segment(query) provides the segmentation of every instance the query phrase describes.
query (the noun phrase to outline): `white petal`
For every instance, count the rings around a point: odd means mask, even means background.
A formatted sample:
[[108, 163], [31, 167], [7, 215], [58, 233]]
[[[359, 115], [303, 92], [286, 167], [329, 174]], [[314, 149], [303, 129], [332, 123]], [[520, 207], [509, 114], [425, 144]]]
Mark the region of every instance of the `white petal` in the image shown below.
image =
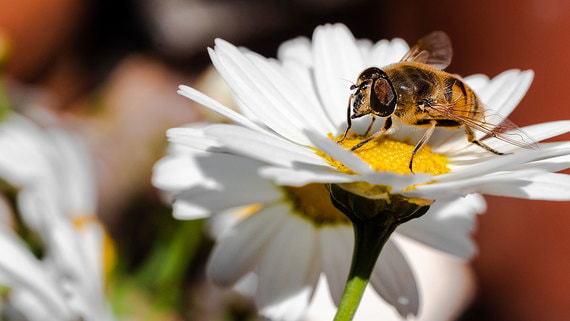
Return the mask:
[[349, 168], [357, 173], [361, 174], [365, 173], [372, 172], [372, 169], [368, 165], [368, 164], [358, 157], [354, 155], [351, 151], [345, 149], [334, 142], [327, 137], [324, 137], [316, 133], [307, 131], [306, 133], [309, 138], [314, 145], [320, 150], [334, 159], [340, 162], [345, 165]]
[[165, 190], [172, 191], [181, 191], [191, 187], [198, 183], [204, 183], [205, 178], [196, 163], [195, 159], [189, 155], [167, 155], [161, 159], [154, 165], [153, 170], [152, 182], [155, 187]]
[[292, 61], [307, 66], [311, 66], [312, 62], [311, 43], [309, 39], [305, 37], [298, 37], [287, 41], [281, 44], [278, 49], [277, 56], [279, 60], [284, 62], [288, 62]]
[[354, 175], [349, 175], [338, 172], [331, 168], [311, 166], [297, 166], [296, 168], [266, 167], [261, 168], [259, 173], [261, 176], [271, 180], [279, 185], [298, 186], [302, 186], [311, 183], [346, 183], [354, 181]]
[[347, 81], [351, 82], [356, 80], [356, 78], [365, 67], [363, 59], [352, 35], [346, 26], [339, 24], [327, 25], [317, 27], [313, 35], [313, 56], [316, 84], [319, 94], [322, 103], [334, 125], [338, 128], [344, 126], [347, 104], [350, 94], [350, 85]]
[[303, 96], [303, 92], [298, 91], [293, 80], [284, 76], [284, 70], [280, 64], [275, 60], [266, 58], [260, 55], [242, 48], [243, 57], [249, 62], [248, 75], [252, 80], [252, 82], [256, 87], [254, 90], [260, 91], [273, 108], [277, 114], [282, 116], [290, 121], [294, 128], [299, 129], [305, 128], [309, 125], [303, 115], [311, 111], [310, 105], [307, 104], [307, 98]]
[[[544, 140], [564, 134], [570, 132], [570, 121], [566, 120], [559, 121], [555, 121], [543, 123], [527, 126], [521, 129], [525, 134], [536, 142]], [[518, 147], [493, 137], [491, 137], [487, 139], [486, 138], [485, 142], [497, 149], [506, 152], [510, 152], [518, 149]]]
[[411, 185], [427, 183], [433, 180], [433, 176], [426, 174], [420, 174], [420, 173], [412, 175], [399, 174], [390, 172], [380, 172], [372, 171], [372, 172], [362, 175], [363, 180], [371, 184], [376, 185], [384, 185], [388, 186], [392, 188], [392, 193], [396, 193], [398, 191], [406, 188]]
[[60, 202], [65, 206], [64, 210], [72, 215], [96, 212], [96, 197], [95, 174], [91, 158], [85, 145], [79, 139], [64, 131], [55, 129], [51, 129], [45, 133], [49, 137], [57, 156], [53, 161], [57, 166], [57, 172], [54, 173], [55, 184], [60, 186], [58, 193]]
[[307, 140], [299, 129], [304, 127], [299, 123], [300, 119], [291, 113], [286, 103], [276, 97], [274, 87], [266, 82], [271, 80], [266, 80], [263, 75], [259, 73], [257, 66], [252, 63], [239, 49], [227, 42], [217, 38], [215, 50], [209, 50], [211, 59], [216, 68], [231, 89], [235, 97], [243, 103], [243, 106], [248, 108], [250, 112], [257, 116], [262, 122], [282, 136], [301, 144], [306, 144]]
[[409, 49], [408, 45], [403, 39], [395, 38], [390, 41], [386, 40], [382, 40], [374, 44], [370, 51], [368, 56], [367, 63], [369, 67], [373, 66], [380, 67], [399, 62]]
[[475, 223], [475, 214], [485, 211], [485, 201], [479, 194], [472, 194], [449, 202], [443, 201], [436, 201], [425, 215], [401, 225], [396, 230], [398, 234], [404, 235], [432, 247], [464, 259], [471, 257], [475, 252], [475, 246], [472, 241], [470, 233], [473, 231]]
[[301, 317], [309, 303], [311, 297], [316, 286], [320, 272], [320, 265], [318, 251], [317, 233], [313, 224], [307, 220], [295, 215], [290, 215], [288, 219], [284, 222], [269, 243], [260, 261], [258, 268], [258, 287], [255, 299], [261, 314], [273, 320], [297, 320]]
[[193, 193], [210, 191], [221, 192], [225, 190], [240, 189], [244, 186], [256, 186], [271, 189], [272, 185], [266, 180], [259, 177], [257, 173], [262, 163], [252, 159], [225, 153], [214, 153], [189, 150], [177, 153], [173, 155], [169, 155], [158, 161], [154, 168], [153, 179], [153, 184], [157, 187], [168, 191], [180, 193], [186, 191], [189, 196]]
[[342, 225], [325, 226], [320, 229], [319, 238], [323, 273], [325, 273], [332, 299], [334, 303], [338, 306], [343, 294], [349, 271], [354, 243], [354, 239], [352, 227], [348, 224]]
[[305, 97], [306, 101], [303, 105], [307, 106], [308, 112], [313, 116], [307, 117], [309, 122], [317, 121], [321, 123], [322, 128], [324, 128], [323, 133], [336, 133], [338, 129], [333, 124], [330, 118], [321, 102], [315, 87], [314, 71], [312, 66], [308, 66], [292, 61], [287, 61], [282, 64], [286, 76], [294, 81], [299, 94]]
[[504, 117], [508, 117], [525, 95], [532, 82], [533, 74], [532, 70], [523, 71], [515, 70], [510, 70], [504, 72], [491, 80], [490, 84], [482, 91], [480, 97], [486, 108], [494, 111], [498, 114]]
[[[438, 199], [453, 198], [457, 196], [474, 193], [491, 194], [501, 196], [506, 196], [527, 198], [532, 196], [529, 193], [524, 191], [524, 187], [531, 185], [533, 177], [542, 175], [545, 171], [534, 169], [528, 170], [520, 170], [513, 172], [502, 172], [455, 181], [422, 185], [415, 186], [415, 190], [402, 192], [402, 194], [411, 197], [421, 197], [431, 199]], [[558, 197], [559, 193], [553, 196]]]
[[511, 180], [511, 181], [480, 185], [479, 190], [484, 193], [488, 194], [511, 197], [540, 200], [561, 201], [570, 201], [570, 175], [551, 173], [541, 173], [543, 174], [533, 175], [527, 179]]
[[0, 272], [3, 276], [8, 278], [11, 286], [22, 287], [35, 294], [56, 315], [65, 315], [69, 317], [69, 312], [62, 298], [56, 290], [55, 286], [47, 276], [40, 263], [16, 237], [8, 231], [0, 231], [0, 253], [6, 258], [11, 258], [8, 260], [0, 260]]
[[427, 321], [458, 320], [466, 307], [471, 303], [475, 291], [475, 282], [473, 273], [466, 262], [457, 258], [432, 249], [424, 245], [408, 239], [394, 235], [399, 247], [409, 260], [408, 262], [413, 268], [420, 292], [421, 302], [420, 311], [417, 320]]
[[219, 147], [219, 144], [213, 139], [204, 135], [204, 128], [212, 124], [200, 124], [202, 125], [198, 127], [170, 128], [166, 133], [168, 140], [172, 143], [170, 147], [171, 152], [176, 152], [189, 149], [205, 151]]
[[207, 134], [217, 138], [225, 147], [238, 154], [256, 159], [272, 164], [289, 167], [293, 167], [295, 163], [303, 163], [328, 166], [323, 158], [317, 155], [312, 151], [306, 148], [280, 138], [274, 135], [269, 135], [263, 134], [241, 127], [233, 125], [225, 125], [221, 124], [211, 126], [205, 130]]
[[234, 188], [229, 186], [218, 189], [198, 191], [189, 191], [176, 195], [177, 199], [174, 204], [175, 214], [175, 218], [188, 219], [194, 219], [232, 208], [254, 204], [267, 204], [279, 199], [283, 196], [280, 191], [267, 180], [264, 184], [252, 185], [245, 182]]
[[104, 233], [99, 224], [89, 224], [80, 229], [76, 229], [67, 221], [58, 221], [51, 227], [49, 237], [50, 251], [48, 252], [50, 261], [58, 272], [58, 288], [66, 294], [67, 303], [72, 310], [88, 319], [94, 319], [106, 310], [106, 303], [103, 292], [104, 283], [103, 266], [101, 260], [103, 248], [102, 248]]
[[8, 320], [23, 320], [32, 321], [55, 320], [65, 320], [66, 316], [62, 315], [59, 315], [49, 307], [49, 303], [44, 301], [35, 293], [29, 289], [20, 287], [15, 287], [10, 289], [8, 300], [9, 304], [3, 304], [2, 309], [2, 316]]
[[370, 283], [381, 297], [396, 308], [400, 314], [405, 318], [410, 314], [417, 315], [419, 307], [419, 295], [413, 273], [407, 261], [395, 243], [390, 239], [385, 244], [379, 257], [370, 279]]
[[264, 91], [273, 100], [277, 99], [281, 103], [282, 107], [277, 107], [276, 101], [272, 104], [277, 108], [284, 108], [280, 112], [287, 113], [292, 120], [296, 122], [296, 128], [310, 128], [318, 132], [326, 133], [334, 130], [334, 128], [321, 108], [320, 104], [315, 95], [301, 88], [302, 84], [298, 83], [297, 79], [288, 77], [289, 75], [284, 66], [280, 65], [275, 60], [268, 60], [256, 54], [248, 53], [245, 55], [257, 66], [257, 70], [265, 77], [264, 82], [264, 88], [260, 89]]
[[490, 80], [489, 80], [488, 76], [481, 74], [475, 74], [465, 77], [463, 80], [469, 87], [477, 93], [478, 93], [486, 86], [487, 86]]
[[194, 204], [183, 199], [176, 199], [172, 204], [173, 213], [172, 214], [175, 219], [182, 220], [191, 220], [208, 218], [212, 214], [212, 210], [203, 206], [198, 206]]
[[52, 146], [46, 138], [44, 134], [36, 125], [24, 118], [17, 115], [13, 115], [8, 119], [0, 124], [0, 157], [0, 175], [3, 179], [16, 186], [21, 186], [39, 178], [45, 178], [45, 175], [51, 173], [51, 167], [49, 163], [46, 159], [46, 155]]
[[[547, 158], [542, 160], [534, 161], [519, 165], [512, 170], [534, 169], [542, 169], [548, 172], [557, 172], [565, 169], [570, 168], [570, 154], [566, 155]], [[540, 144], [541, 150], [560, 149], [570, 149], [570, 142], [556, 142], [554, 143], [544, 143]]]
[[169, 163], [169, 156], [157, 163], [153, 179], [154, 185], [171, 192], [176, 199], [173, 205], [175, 217], [181, 219], [194, 219], [206, 217], [213, 213], [238, 206], [248, 205], [256, 203], [268, 203], [281, 198], [281, 192], [270, 181], [259, 176], [258, 171], [262, 163], [249, 159], [229, 154], [194, 152], [187, 155], [179, 155], [180, 159], [175, 162]]
[[207, 271], [214, 281], [222, 286], [231, 286], [254, 267], [269, 241], [280, 229], [290, 215], [288, 206], [284, 204], [277, 205], [263, 208], [238, 224], [233, 228], [219, 238], [213, 250], [208, 263]]
[[260, 127], [252, 122], [248, 119], [225, 106], [195, 89], [187, 86], [181, 85], [179, 87], [178, 94], [186, 97], [204, 106], [236, 123], [254, 130], [263, 131]]
[[515, 168], [521, 164], [525, 163], [570, 154], [570, 149], [549, 149], [540, 151], [532, 150], [519, 150], [516, 154], [512, 154], [493, 157], [482, 160], [472, 165], [461, 166], [449, 173], [437, 176], [437, 183], [444, 182], [456, 181], [473, 177], [478, 177], [500, 171], [509, 170]]

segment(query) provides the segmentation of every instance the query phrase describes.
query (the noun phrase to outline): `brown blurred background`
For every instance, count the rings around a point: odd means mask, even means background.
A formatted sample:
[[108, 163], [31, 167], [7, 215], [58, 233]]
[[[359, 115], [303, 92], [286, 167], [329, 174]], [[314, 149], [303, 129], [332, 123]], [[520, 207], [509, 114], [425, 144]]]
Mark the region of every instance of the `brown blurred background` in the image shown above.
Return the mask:
[[[164, 131], [168, 128], [205, 118], [201, 110], [175, 94], [178, 83], [197, 85], [202, 72], [209, 66], [205, 48], [212, 45], [214, 37], [220, 37], [268, 56], [274, 56], [278, 45], [284, 40], [300, 35], [310, 36], [316, 25], [328, 22], [345, 22], [358, 38], [378, 39], [400, 37], [411, 43], [424, 34], [437, 29], [446, 31], [454, 43], [454, 59], [447, 71], [464, 75], [483, 73], [492, 77], [509, 68], [534, 69], [535, 79], [527, 95], [510, 118], [520, 126], [561, 119], [570, 119], [568, 80], [570, 73], [570, 2], [562, 0], [456, 1], [426, 1], [414, 0], [394, 1], [340, 0], [274, 1], [120, 0], [3, 0], [0, 12], [0, 34], [8, 45], [9, 56], [5, 68], [15, 89], [14, 99], [25, 113], [45, 122], [42, 110], [54, 111], [59, 122], [82, 133], [97, 160], [101, 213], [116, 239], [127, 246], [150, 247], [157, 231], [135, 228], [129, 219], [145, 220], [160, 203], [150, 184], [151, 165], [162, 155], [165, 146]], [[489, 210], [480, 219], [476, 238], [481, 253], [472, 261], [478, 277], [478, 294], [474, 303], [460, 320], [568, 320], [570, 311], [570, 204], [488, 197]], [[555, 139], [570, 140], [570, 134]]]

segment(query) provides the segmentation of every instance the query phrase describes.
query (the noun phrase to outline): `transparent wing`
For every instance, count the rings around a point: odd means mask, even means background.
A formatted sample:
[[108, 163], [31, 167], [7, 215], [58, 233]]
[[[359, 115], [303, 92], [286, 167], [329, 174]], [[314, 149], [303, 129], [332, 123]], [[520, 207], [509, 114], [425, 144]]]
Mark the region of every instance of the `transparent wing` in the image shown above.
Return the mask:
[[418, 40], [417, 44], [410, 48], [409, 52], [402, 58], [400, 62], [419, 62], [431, 65], [439, 69], [445, 69], [450, 64], [453, 53], [450, 39], [444, 31], [435, 31]]
[[494, 137], [503, 141], [522, 148], [529, 149], [539, 149], [538, 143], [528, 135], [514, 123], [506, 118], [490, 111], [486, 110], [479, 112], [474, 115], [470, 110], [470, 106], [466, 105], [462, 106], [452, 105], [435, 105], [427, 107], [444, 118], [454, 120], [476, 130], [484, 133], [490, 137]]

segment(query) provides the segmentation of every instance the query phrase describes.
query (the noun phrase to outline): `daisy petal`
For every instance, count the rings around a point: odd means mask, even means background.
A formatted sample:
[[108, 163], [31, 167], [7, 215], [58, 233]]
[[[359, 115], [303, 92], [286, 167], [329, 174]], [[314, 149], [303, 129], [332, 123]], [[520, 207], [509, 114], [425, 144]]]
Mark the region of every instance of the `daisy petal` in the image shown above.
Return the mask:
[[67, 307], [65, 302], [62, 301], [59, 293], [57, 293], [55, 286], [47, 279], [40, 262], [35, 258], [31, 254], [24, 244], [20, 243], [15, 235], [8, 231], [4, 230], [0, 232], [0, 252], [4, 257], [8, 257], [11, 259], [0, 261], [0, 273], [9, 281], [9, 285], [16, 286], [28, 289], [37, 296], [53, 311], [55, 315], [70, 317], [70, 312]]
[[232, 229], [223, 234], [218, 240], [213, 250], [208, 263], [207, 268], [208, 275], [217, 283], [222, 286], [230, 286], [236, 283], [240, 278], [253, 269], [271, 238], [282, 229], [290, 210], [289, 207], [283, 204], [279, 204], [269, 207], [263, 208], [243, 221], [239, 223]]
[[211, 124], [201, 124], [197, 126], [178, 128], [170, 128], [166, 133], [168, 140], [173, 143], [170, 147], [172, 152], [177, 152], [181, 150], [186, 150], [189, 148], [193, 150], [199, 150], [204, 151], [213, 149], [220, 146], [215, 140], [210, 137], [207, 137], [204, 133], [204, 129]]
[[212, 61], [234, 94], [252, 114], [256, 115], [261, 121], [280, 135], [300, 144], [306, 144], [307, 141], [300, 130], [306, 127], [306, 122], [301, 116], [293, 113], [289, 105], [284, 101], [278, 98], [281, 94], [274, 85], [272, 79], [267, 79], [259, 69], [263, 67], [258, 64], [254, 64], [245, 54], [245, 50], [241, 51], [231, 44], [220, 39], [216, 39], [216, 43], [215, 50], [209, 50], [210, 56]]
[[451, 202], [437, 201], [430, 208], [426, 215], [401, 225], [397, 230], [397, 233], [404, 235], [417, 241], [437, 249], [459, 257], [465, 259], [471, 257], [475, 252], [475, 247], [469, 234], [473, 231], [475, 223], [475, 214], [485, 211], [485, 200], [478, 194], [472, 194], [463, 198], [459, 198]]
[[345, 149], [334, 142], [328, 138], [323, 137], [315, 133], [307, 131], [306, 134], [310, 139], [313, 144], [320, 150], [334, 159], [340, 162], [355, 172], [360, 174], [365, 173], [372, 172], [372, 170], [367, 163], [353, 154], [352, 152]]
[[540, 151], [532, 150], [519, 150], [517, 154], [511, 154], [498, 157], [492, 157], [478, 162], [474, 164], [460, 167], [449, 173], [438, 176], [436, 184], [443, 182], [459, 181], [463, 179], [490, 174], [515, 168], [520, 165], [529, 162], [570, 154], [570, 149], [549, 149]]
[[407, 261], [395, 243], [390, 239], [385, 244], [379, 257], [370, 279], [370, 283], [379, 295], [390, 304], [395, 307], [402, 317], [406, 318], [410, 314], [417, 315], [419, 307], [419, 296], [413, 273]]
[[205, 190], [197, 192], [193, 191], [184, 192], [176, 195], [177, 199], [174, 204], [176, 217], [178, 218], [191, 219], [195, 216], [202, 217], [206, 215], [210, 215], [217, 212], [236, 207], [254, 204], [267, 204], [279, 199], [283, 196], [278, 189], [267, 181], [264, 184], [252, 185], [243, 184], [236, 187], [224, 187], [219, 190]]
[[480, 97], [486, 107], [492, 110], [502, 117], [508, 117], [524, 96], [529, 88], [534, 76], [533, 70], [522, 71], [516, 70], [509, 70], [495, 77], [485, 89], [481, 93]]
[[310, 128], [319, 132], [332, 132], [334, 128], [321, 108], [313, 108], [319, 105], [317, 97], [306, 90], [299, 88], [301, 84], [297, 83], [296, 79], [287, 77], [287, 72], [283, 66], [274, 61], [268, 60], [254, 53], [246, 53], [247, 57], [258, 67], [259, 72], [264, 75], [264, 79], [265, 87], [270, 87], [272, 91], [268, 88], [264, 88], [268, 95], [275, 97], [284, 105], [285, 111], [290, 111], [291, 115], [298, 124], [298, 128]]
[[213, 99], [205, 95], [199, 91], [193, 88], [187, 86], [181, 85], [179, 87], [178, 94], [188, 98], [202, 105], [223, 116], [236, 123], [248, 128], [259, 131], [264, 131], [260, 127], [252, 122], [248, 119], [241, 115], [237, 113]]
[[318, 245], [314, 226], [309, 221], [293, 216], [283, 223], [273, 237], [259, 262], [258, 271], [258, 287], [255, 300], [262, 314], [272, 319], [285, 320], [298, 320], [304, 312], [311, 298], [319, 277], [321, 267], [318, 258]]
[[287, 41], [281, 44], [278, 49], [277, 56], [279, 60], [285, 63], [293, 61], [294, 62], [299, 63], [305, 66], [308, 66], [312, 65], [312, 59], [311, 44], [310, 40], [306, 37], [298, 37]]
[[197, 206], [197, 205], [182, 199], [175, 199], [171, 206], [173, 210], [172, 215], [175, 219], [182, 220], [191, 220], [209, 218], [213, 211], [202, 206]]
[[570, 175], [551, 173], [541, 173], [543, 174], [533, 175], [527, 179], [511, 180], [504, 182], [481, 185], [478, 189], [485, 193], [495, 195], [539, 200], [562, 201], [570, 201]]
[[313, 57], [316, 85], [322, 104], [335, 127], [340, 128], [344, 125], [347, 105], [346, 105], [350, 96], [350, 82], [354, 81], [359, 74], [365, 67], [364, 61], [356, 44], [354, 37], [346, 26], [338, 24], [334, 25], [326, 25], [317, 27], [313, 35]]
[[152, 181], [153, 185], [161, 189], [172, 191], [181, 191], [191, 187], [200, 182], [204, 183], [206, 179], [198, 169], [196, 162], [190, 155], [167, 155], [154, 164]]
[[399, 62], [407, 52], [409, 50], [409, 46], [407, 44], [403, 39], [396, 38], [390, 41], [386, 40], [382, 40], [375, 43], [369, 51], [367, 62], [367, 65], [370, 66], [382, 67], [391, 64]]
[[489, 79], [486, 75], [480, 74], [475, 74], [464, 78], [463, 81], [473, 90], [477, 93], [478, 93], [488, 84], [490, 80]]
[[291, 167], [296, 163], [303, 163], [328, 166], [323, 158], [320, 157], [310, 150], [280, 138], [274, 135], [268, 135], [259, 133], [239, 126], [231, 125], [224, 125], [220, 124], [211, 126], [206, 129], [207, 134], [218, 139], [225, 147], [240, 155], [246, 156], [273, 164], [282, 166]]
[[320, 229], [319, 237], [322, 265], [322, 269], [326, 276], [333, 302], [338, 306], [343, 294], [350, 266], [350, 259], [352, 255], [354, 240], [353, 232], [351, 226], [347, 225], [337, 225], [324, 227]]
[[302, 186], [311, 183], [348, 183], [353, 181], [352, 175], [337, 172], [332, 169], [310, 166], [298, 166], [295, 168], [269, 167], [264, 167], [260, 169], [259, 174], [263, 177], [270, 179], [278, 185], [297, 186]]
[[[489, 175], [478, 176], [453, 182], [420, 185], [416, 186], [414, 191], [405, 192], [401, 193], [410, 197], [420, 197], [436, 199], [437, 198], [441, 199], [474, 193], [490, 194], [492, 195], [516, 197], [538, 199], [539, 195], [543, 196], [547, 200], [564, 200], [567, 196], [567, 192], [563, 190], [566, 182], [563, 178], [557, 179], [551, 187], [553, 194], [549, 195], [546, 192], [547, 188], [541, 178], [546, 173], [541, 170], [533, 169], [526, 170], [519, 170], [515, 172], [501, 172]], [[545, 192], [533, 192], [534, 186]], [[536, 184], [532, 181], [536, 179]]]
[[[555, 121], [538, 124], [527, 126], [521, 129], [524, 133], [537, 142], [561, 135], [570, 132], [570, 121], [566, 120], [562, 121]], [[485, 143], [490, 145], [499, 150], [506, 152], [510, 152], [514, 150], [518, 149], [518, 147], [498, 139], [494, 137], [489, 137], [491, 138], [485, 139]]]

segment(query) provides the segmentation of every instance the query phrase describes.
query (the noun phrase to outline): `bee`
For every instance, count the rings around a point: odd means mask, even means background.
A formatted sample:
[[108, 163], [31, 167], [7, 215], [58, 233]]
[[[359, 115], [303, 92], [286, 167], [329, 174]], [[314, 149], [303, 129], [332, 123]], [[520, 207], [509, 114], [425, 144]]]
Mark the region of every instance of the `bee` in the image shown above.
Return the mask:
[[351, 151], [356, 150], [372, 140], [388, 133], [392, 126], [394, 118], [407, 125], [428, 128], [413, 150], [409, 164], [411, 172], [414, 156], [429, 139], [436, 127], [453, 129], [464, 128], [468, 142], [479, 146], [496, 155], [505, 155], [477, 139], [473, 129], [520, 147], [536, 149], [538, 145], [507, 119], [495, 115], [491, 117], [501, 120], [493, 125], [487, 121], [490, 117], [475, 92], [458, 77], [443, 71], [450, 63], [452, 56], [451, 40], [443, 31], [435, 31], [421, 38], [399, 62], [382, 68], [370, 67], [361, 72], [356, 83], [349, 88], [353, 91], [349, 99], [347, 111], [347, 128], [339, 143], [346, 138], [351, 128], [351, 120], [370, 114], [373, 118], [364, 135], [369, 133], [377, 117], [385, 118], [384, 124], [380, 130], [353, 147]]

